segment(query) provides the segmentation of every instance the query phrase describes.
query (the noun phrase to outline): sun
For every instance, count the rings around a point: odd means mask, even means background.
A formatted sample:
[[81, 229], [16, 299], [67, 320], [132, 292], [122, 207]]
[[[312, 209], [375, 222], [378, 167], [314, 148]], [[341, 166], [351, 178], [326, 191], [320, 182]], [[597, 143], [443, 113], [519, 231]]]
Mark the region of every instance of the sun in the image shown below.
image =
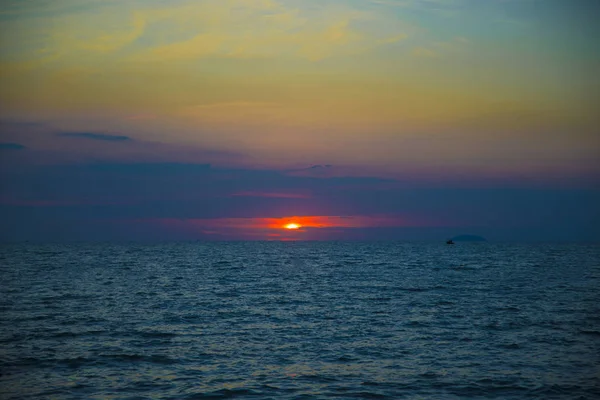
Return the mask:
[[300, 228], [301, 226], [299, 224], [293, 223], [289, 223], [285, 225], [284, 228], [290, 230], [296, 230]]

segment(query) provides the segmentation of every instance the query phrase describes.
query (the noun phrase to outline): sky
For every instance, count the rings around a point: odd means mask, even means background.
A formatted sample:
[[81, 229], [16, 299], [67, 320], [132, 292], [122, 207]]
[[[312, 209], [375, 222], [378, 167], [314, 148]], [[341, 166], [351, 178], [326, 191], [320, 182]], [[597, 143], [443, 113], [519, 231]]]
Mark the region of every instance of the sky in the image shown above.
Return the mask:
[[0, 221], [0, 241], [149, 240], [444, 240], [457, 234], [478, 234], [495, 241], [600, 241], [600, 90], [599, 1], [593, 0], [67, 0], [5, 0], [0, 3]]

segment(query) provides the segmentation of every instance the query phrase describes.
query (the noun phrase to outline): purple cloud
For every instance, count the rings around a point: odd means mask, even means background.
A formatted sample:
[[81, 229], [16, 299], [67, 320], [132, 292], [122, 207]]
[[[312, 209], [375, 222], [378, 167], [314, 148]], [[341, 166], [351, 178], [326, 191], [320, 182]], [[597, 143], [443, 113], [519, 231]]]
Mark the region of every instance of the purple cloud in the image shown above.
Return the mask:
[[132, 141], [133, 139], [128, 136], [120, 135], [115, 135], [102, 133], [82, 132], [62, 132], [57, 134], [57, 136], [66, 137], [77, 138], [81, 138], [94, 140], [105, 141], [117, 142]]

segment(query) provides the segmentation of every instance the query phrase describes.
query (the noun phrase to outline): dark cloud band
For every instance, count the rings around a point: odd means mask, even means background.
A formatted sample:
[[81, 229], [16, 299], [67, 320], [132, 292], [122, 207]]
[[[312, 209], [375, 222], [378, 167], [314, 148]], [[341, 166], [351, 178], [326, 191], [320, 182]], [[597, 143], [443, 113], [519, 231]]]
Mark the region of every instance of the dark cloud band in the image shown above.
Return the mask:
[[61, 132], [56, 135], [62, 137], [81, 138], [95, 140], [116, 142], [133, 141], [129, 136], [119, 135], [114, 135], [102, 133], [82, 132]]

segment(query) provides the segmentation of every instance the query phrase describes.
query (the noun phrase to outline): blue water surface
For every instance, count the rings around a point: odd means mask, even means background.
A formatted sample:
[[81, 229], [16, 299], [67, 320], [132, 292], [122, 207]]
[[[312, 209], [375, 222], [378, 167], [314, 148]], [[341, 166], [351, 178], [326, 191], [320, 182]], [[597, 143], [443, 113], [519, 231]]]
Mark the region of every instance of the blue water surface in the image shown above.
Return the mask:
[[451, 247], [441, 243], [241, 242], [227, 243], [113, 244], [13, 244], [0, 246], [0, 399], [203, 399], [208, 398], [315, 399], [336, 398], [431, 399], [493, 398], [504, 399], [600, 399], [600, 245], [459, 243]]

